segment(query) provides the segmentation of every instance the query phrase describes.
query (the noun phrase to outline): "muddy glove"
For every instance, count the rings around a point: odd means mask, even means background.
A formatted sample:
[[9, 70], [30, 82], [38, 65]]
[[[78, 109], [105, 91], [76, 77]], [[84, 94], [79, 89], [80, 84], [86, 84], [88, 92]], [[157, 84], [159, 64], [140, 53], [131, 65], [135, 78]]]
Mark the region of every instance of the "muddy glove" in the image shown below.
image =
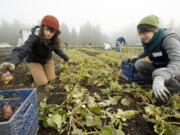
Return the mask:
[[3, 70], [3, 72], [10, 71], [14, 71], [15, 69], [15, 65], [11, 63], [7, 62], [3, 62], [0, 66], [0, 70]]
[[165, 83], [165, 79], [161, 76], [156, 76], [154, 79], [152, 88], [153, 90], [153, 92], [156, 98], [164, 102], [166, 102], [171, 94], [170, 93], [168, 89], [166, 88]]
[[13, 80], [13, 76], [10, 71], [6, 71], [6, 72], [2, 74], [1, 79], [5, 84], [7, 84]]
[[76, 65], [77, 63], [77, 62], [71, 59], [70, 58], [67, 62], [68, 65]]

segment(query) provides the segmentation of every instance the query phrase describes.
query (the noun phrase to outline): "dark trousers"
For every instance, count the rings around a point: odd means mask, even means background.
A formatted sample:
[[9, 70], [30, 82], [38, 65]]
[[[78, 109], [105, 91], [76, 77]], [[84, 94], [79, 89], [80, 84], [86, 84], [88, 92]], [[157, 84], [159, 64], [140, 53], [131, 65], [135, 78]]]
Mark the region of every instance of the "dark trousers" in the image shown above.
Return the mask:
[[[155, 68], [151, 62], [142, 60], [141, 58], [140, 60], [136, 61], [135, 66], [136, 69], [139, 73], [145, 80], [146, 81], [150, 83], [153, 81], [152, 74], [157, 68]], [[170, 91], [177, 93], [175, 92], [180, 92], [180, 77], [175, 77], [177, 78], [172, 78], [168, 81], [165, 82], [165, 86], [169, 89], [167, 90], [172, 90]]]

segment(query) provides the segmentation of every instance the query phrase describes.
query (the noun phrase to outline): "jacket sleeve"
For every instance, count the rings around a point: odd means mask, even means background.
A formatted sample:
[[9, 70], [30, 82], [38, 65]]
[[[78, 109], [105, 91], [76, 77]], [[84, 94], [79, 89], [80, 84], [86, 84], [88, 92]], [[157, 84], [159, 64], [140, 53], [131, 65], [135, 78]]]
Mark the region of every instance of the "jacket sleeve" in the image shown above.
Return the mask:
[[147, 54], [143, 51], [144, 52], [140, 52], [137, 56], [139, 58], [143, 58], [147, 56]]
[[64, 53], [62, 49], [54, 49], [54, 51], [57, 55], [61, 57], [67, 62], [69, 59], [69, 57]]
[[19, 47], [18, 47], [14, 49], [13, 50], [10, 55], [7, 56], [5, 60], [6, 61], [12, 63], [16, 66], [18, 65], [23, 61], [27, 54], [31, 52], [31, 50], [33, 43], [37, 40], [37, 36], [32, 34], [31, 34], [25, 42], [24, 44]]
[[165, 38], [163, 42], [163, 46], [166, 51], [167, 51], [170, 61], [168, 65], [166, 66], [168, 67], [156, 69], [153, 73], [153, 79], [156, 76], [160, 76], [164, 77], [166, 81], [167, 81], [174, 77], [179, 76], [180, 76], [180, 41], [177, 36], [172, 36]]

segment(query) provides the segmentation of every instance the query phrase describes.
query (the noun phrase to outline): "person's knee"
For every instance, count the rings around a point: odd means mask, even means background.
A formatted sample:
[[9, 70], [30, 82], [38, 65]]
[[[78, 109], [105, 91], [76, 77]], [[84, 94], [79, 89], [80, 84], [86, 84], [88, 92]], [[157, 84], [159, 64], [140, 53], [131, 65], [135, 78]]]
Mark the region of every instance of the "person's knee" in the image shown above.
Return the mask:
[[165, 85], [172, 94], [180, 93], [180, 82], [174, 78], [171, 78], [171, 79], [165, 82]]
[[56, 76], [51, 76], [49, 77], [48, 78], [49, 81], [54, 81], [56, 78]]
[[57, 79], [56, 78], [55, 70], [53, 69], [48, 69], [45, 71], [46, 75], [46, 76], [49, 82], [50, 81]]
[[46, 74], [48, 81], [51, 81], [56, 79], [56, 75], [55, 72], [50, 72], [46, 73]]
[[175, 77], [178, 82], [180, 83], [180, 75], [179, 75]]
[[135, 69], [138, 71], [142, 71], [140, 70], [144, 69], [144, 61], [140, 60], [136, 61], [135, 65]]
[[48, 84], [48, 80], [38, 80], [40, 81], [35, 81], [35, 84], [38, 86], [44, 86]]

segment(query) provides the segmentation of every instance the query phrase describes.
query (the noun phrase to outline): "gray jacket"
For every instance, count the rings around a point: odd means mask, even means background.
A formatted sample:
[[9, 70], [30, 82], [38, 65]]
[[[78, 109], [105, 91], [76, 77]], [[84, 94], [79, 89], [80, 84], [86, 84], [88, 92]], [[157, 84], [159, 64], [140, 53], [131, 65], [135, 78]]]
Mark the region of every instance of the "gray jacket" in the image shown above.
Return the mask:
[[[165, 37], [162, 43], [162, 46], [166, 51], [170, 60], [169, 65], [168, 63], [167, 67], [159, 68], [154, 70], [153, 75], [152, 73], [153, 78], [156, 76], [160, 76], [164, 77], [166, 81], [171, 80], [169, 79], [176, 77], [179, 81], [180, 79], [180, 40], [179, 36], [172, 31], [170, 30], [166, 30], [165, 33]], [[138, 56], [141, 58], [142, 58], [146, 56], [148, 56], [144, 53], [143, 53]]]

